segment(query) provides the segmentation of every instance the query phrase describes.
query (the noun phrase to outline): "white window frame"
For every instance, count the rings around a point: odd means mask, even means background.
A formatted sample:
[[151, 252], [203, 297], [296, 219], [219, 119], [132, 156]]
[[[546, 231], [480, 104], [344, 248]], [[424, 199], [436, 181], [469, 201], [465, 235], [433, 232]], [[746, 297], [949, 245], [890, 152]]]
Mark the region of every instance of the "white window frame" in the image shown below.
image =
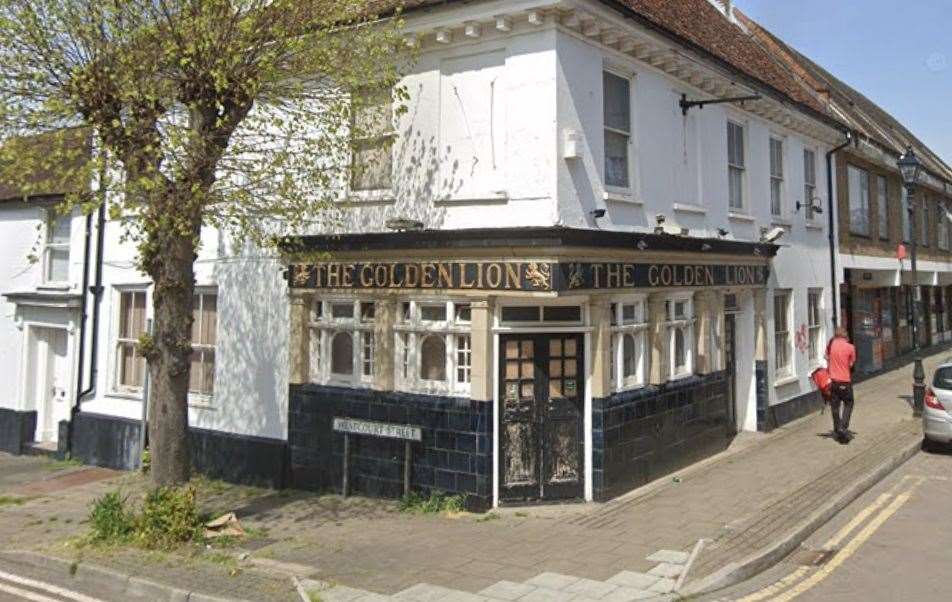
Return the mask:
[[[746, 159], [748, 142], [747, 137], [747, 128], [745, 123], [739, 120], [729, 118], [726, 122], [725, 129], [725, 134], [727, 146], [727, 172], [728, 178], [727, 182], [728, 212], [743, 213], [747, 211], [747, 176]], [[740, 136], [741, 151], [740, 155], [741, 163], [731, 163], [730, 127], [739, 128]], [[731, 196], [731, 174], [736, 170], [740, 175], [740, 195], [739, 204], [735, 205]]]
[[[776, 289], [773, 294], [774, 312], [773, 328], [774, 340], [774, 375], [777, 381], [792, 377], [795, 373], [794, 362], [793, 332], [791, 328], [793, 321], [793, 295], [791, 289]], [[780, 323], [778, 319], [777, 304], [780, 297], [786, 300], [783, 310], [785, 330], [779, 330]], [[786, 360], [784, 364], [780, 363], [781, 356]], [[784, 355], [780, 353], [782, 348]]]
[[[468, 397], [471, 390], [472, 360], [472, 342], [471, 321], [457, 317], [457, 308], [462, 305], [471, 305], [471, 301], [457, 300], [406, 299], [398, 301], [398, 314], [394, 329], [395, 333], [394, 360], [396, 389], [403, 391], [417, 393], [461, 396]], [[432, 336], [443, 336], [445, 345], [445, 381], [428, 380], [420, 377], [422, 365], [421, 349], [425, 338]], [[445, 305], [446, 319], [437, 321], [423, 320], [422, 307]], [[410, 304], [407, 316], [404, 311], [404, 303]], [[461, 360], [469, 360], [466, 366]]]
[[[647, 338], [648, 329], [647, 314], [647, 297], [643, 295], [617, 297], [612, 300], [611, 353], [611, 368], [612, 387], [614, 391], [622, 391], [640, 388], [646, 385], [649, 350]], [[628, 336], [634, 340], [636, 360], [635, 374], [626, 376], [624, 372], [624, 341]], [[634, 316], [629, 320], [624, 319], [625, 308], [634, 306]]]
[[[394, 121], [394, 109], [393, 90], [390, 89], [390, 119], [377, 134], [364, 133], [351, 135], [352, 151], [350, 167], [347, 178], [347, 188], [351, 199], [374, 201], [381, 200], [390, 200], [393, 194], [394, 164], [394, 149], [397, 133]], [[389, 147], [390, 170], [390, 186], [370, 188], [355, 188], [355, 172], [357, 168], [357, 147], [361, 145], [383, 145]], [[352, 103], [352, 123], [357, 117], [357, 110]], [[376, 92], [382, 96], [386, 93], [382, 90], [372, 91], [367, 92], [368, 97]]]
[[825, 338], [824, 333], [825, 328], [824, 317], [824, 291], [820, 288], [809, 288], [807, 292], [807, 317], [808, 339], [808, 357], [811, 368], [821, 364], [824, 354], [823, 342]]
[[[193, 351], [198, 351], [204, 353], [211, 352], [213, 365], [211, 393], [196, 392], [189, 390], [188, 395], [190, 401], [203, 402], [211, 402], [215, 396], [215, 380], [217, 373], [217, 366], [218, 352], [217, 348], [218, 334], [218, 290], [216, 286], [195, 286], [194, 297], [198, 298], [199, 304], [199, 315], [203, 317], [204, 301], [205, 297], [214, 296], [216, 299], [216, 304], [215, 317], [216, 321], [215, 328], [215, 344], [203, 344], [192, 341], [191, 344]], [[201, 324], [198, 331], [201, 332]]]
[[890, 236], [889, 228], [888, 179], [883, 174], [876, 174], [877, 201], [878, 203], [877, 208], [878, 236], [880, 240], [889, 240]]
[[908, 195], [908, 191], [905, 186], [900, 186], [901, 192], [901, 211], [902, 239], [904, 243], [911, 243], [912, 239], [912, 220], [909, 214], [910, 202]]
[[[694, 372], [695, 344], [695, 322], [693, 293], [677, 293], [666, 297], [664, 306], [665, 316], [665, 323], [668, 352], [668, 380], [675, 380], [692, 376]], [[675, 341], [677, 331], [682, 331], [685, 351], [685, 361], [683, 366], [678, 366], [675, 361], [676, 357]], [[677, 303], [685, 303], [684, 315], [680, 318], [676, 317], [675, 308]]]
[[[784, 140], [781, 136], [770, 135], [768, 145], [768, 157], [770, 192], [770, 203], [771, 215], [778, 218], [783, 217], [785, 206], [785, 190], [784, 169], [785, 157], [784, 159], [785, 147]], [[779, 145], [779, 156], [775, 157], [774, 148], [774, 144]], [[774, 163], [775, 158], [779, 160], [779, 164]]]
[[[70, 256], [72, 232], [72, 212], [68, 211], [64, 213], [51, 209], [44, 212], [44, 231], [42, 255], [42, 281], [45, 285], [60, 286], [65, 286], [69, 284], [71, 267], [70, 262]], [[66, 250], [66, 276], [64, 280], [55, 280], [51, 278], [52, 266], [52, 252]], [[64, 242], [53, 242], [53, 237], [56, 230], [56, 223], [60, 220], [64, 220], [70, 225], [70, 237]]]
[[817, 183], [816, 176], [817, 171], [816, 166], [816, 150], [812, 148], [803, 148], [804, 174], [804, 195], [805, 215], [807, 220], [812, 222], [816, 220], [813, 201], [817, 197], [816, 192]]
[[[634, 79], [633, 75], [622, 70], [608, 66], [603, 66], [602, 72], [603, 90], [602, 122], [603, 126], [603, 147], [602, 176], [605, 192], [611, 194], [632, 195], [635, 185], [633, 138], [634, 134], [634, 113], [633, 109], [634, 99]], [[605, 92], [604, 79], [606, 74], [624, 80], [628, 87], [628, 131], [611, 127], [607, 124], [604, 106], [604, 96]], [[620, 186], [608, 183], [607, 170], [607, 151], [608, 145], [607, 140], [609, 132], [626, 137], [627, 141], [627, 157], [626, 174], [628, 182], [627, 186]]]
[[[376, 312], [373, 320], [363, 320], [362, 315], [362, 305], [377, 302], [371, 298], [344, 298], [331, 296], [319, 298], [313, 302], [310, 308], [310, 366], [312, 383], [357, 388], [369, 388], [373, 385], [375, 369], [376, 343], [374, 335]], [[332, 340], [339, 333], [349, 334], [352, 343], [351, 374], [333, 373]], [[352, 305], [353, 309], [351, 317], [333, 318], [332, 313], [333, 305]], [[367, 350], [364, 344], [372, 340], [370, 350], [371, 374], [364, 373]]]
[[937, 236], [938, 240], [937, 243], [940, 250], [948, 251], [952, 245], [952, 237], [950, 237], [950, 225], [948, 219], [948, 213], [945, 204], [940, 201], [937, 205], [936, 217], [937, 221]]
[[[871, 236], [869, 194], [870, 196], [870, 179], [868, 171], [853, 165], [847, 165], [847, 172], [849, 223], [849, 231], [851, 235], [866, 237]], [[858, 186], [854, 186], [853, 173], [858, 174]], [[865, 221], [859, 222], [855, 218], [861, 214]], [[865, 188], [862, 186], [865, 181]]]
[[[115, 321], [113, 329], [112, 360], [112, 374], [109, 380], [111, 394], [121, 396], [132, 396], [138, 398], [141, 394], [143, 389], [142, 385], [125, 385], [120, 382], [122, 371], [122, 355], [119, 348], [129, 345], [133, 345], [135, 361], [145, 361], [138, 353], [137, 345], [139, 338], [128, 338], [122, 336], [122, 294], [143, 295], [144, 299], [144, 316], [143, 333], [146, 331], [151, 309], [150, 294], [146, 285], [140, 286], [116, 286], [113, 290], [114, 306], [113, 317]], [[143, 384], [145, 379], [145, 372], [148, 368], [147, 362], [143, 369]]]

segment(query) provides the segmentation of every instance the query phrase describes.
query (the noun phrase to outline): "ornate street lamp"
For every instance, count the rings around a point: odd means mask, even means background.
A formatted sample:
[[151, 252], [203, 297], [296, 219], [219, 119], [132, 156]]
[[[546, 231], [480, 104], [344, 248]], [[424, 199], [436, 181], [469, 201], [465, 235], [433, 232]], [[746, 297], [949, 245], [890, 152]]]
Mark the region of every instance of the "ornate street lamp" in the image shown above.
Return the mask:
[[918, 235], [915, 217], [915, 205], [913, 201], [913, 195], [918, 184], [922, 169], [922, 165], [910, 145], [906, 151], [899, 159], [897, 163], [907, 192], [907, 207], [911, 228], [911, 246], [910, 250], [911, 272], [913, 283], [913, 298], [911, 306], [912, 330], [914, 356], [913, 389], [913, 406], [914, 416], [921, 416], [923, 411], [925, 387], [925, 378], [920, 351], [918, 327], [918, 304], [920, 300], [920, 289], [918, 281], [916, 252]]

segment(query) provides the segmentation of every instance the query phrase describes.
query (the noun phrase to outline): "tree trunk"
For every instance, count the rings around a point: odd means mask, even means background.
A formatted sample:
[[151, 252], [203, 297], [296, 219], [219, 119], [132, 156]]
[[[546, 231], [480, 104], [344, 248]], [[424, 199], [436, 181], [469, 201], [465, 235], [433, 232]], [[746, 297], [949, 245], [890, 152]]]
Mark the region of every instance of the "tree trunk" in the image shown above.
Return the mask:
[[180, 232], [156, 232], [151, 235], [153, 248], [160, 249], [147, 265], [154, 284], [153, 304], [154, 316], [152, 344], [148, 352], [150, 384], [149, 429], [152, 481], [159, 486], [179, 485], [189, 481], [191, 464], [188, 425], [188, 393], [193, 313], [194, 273], [193, 263], [195, 256], [197, 236], [184, 235]]

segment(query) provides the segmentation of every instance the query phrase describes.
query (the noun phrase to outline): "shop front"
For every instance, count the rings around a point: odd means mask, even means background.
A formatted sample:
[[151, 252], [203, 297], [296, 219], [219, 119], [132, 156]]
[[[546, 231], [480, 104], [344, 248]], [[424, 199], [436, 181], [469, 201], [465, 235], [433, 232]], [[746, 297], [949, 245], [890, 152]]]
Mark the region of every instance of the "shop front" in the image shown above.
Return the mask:
[[[750, 381], [756, 353], [755, 328], [735, 326], [757, 322], [736, 317], [761, 305], [774, 246], [653, 234], [612, 233], [550, 228], [408, 232], [297, 239], [286, 273], [291, 297], [291, 381], [288, 434], [292, 484], [297, 487], [341, 490], [346, 477], [350, 492], [399, 497], [406, 489], [462, 494], [471, 507], [554, 501], [607, 499], [723, 449], [757, 401], [745, 392], [755, 390]], [[345, 419], [365, 424], [360, 435], [345, 435], [334, 427]], [[420, 436], [409, 443], [393, 435], [409, 428]]]

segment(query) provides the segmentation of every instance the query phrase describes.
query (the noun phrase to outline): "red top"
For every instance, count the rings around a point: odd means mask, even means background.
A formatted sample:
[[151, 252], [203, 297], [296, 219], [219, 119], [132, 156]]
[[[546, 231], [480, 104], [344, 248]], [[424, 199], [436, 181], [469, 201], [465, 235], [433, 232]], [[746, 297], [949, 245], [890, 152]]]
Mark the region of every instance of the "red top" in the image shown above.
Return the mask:
[[827, 355], [828, 361], [828, 367], [832, 380], [838, 382], [851, 382], [851, 368], [855, 362], [856, 356], [855, 347], [847, 339], [839, 337], [834, 337], [829, 344]]

